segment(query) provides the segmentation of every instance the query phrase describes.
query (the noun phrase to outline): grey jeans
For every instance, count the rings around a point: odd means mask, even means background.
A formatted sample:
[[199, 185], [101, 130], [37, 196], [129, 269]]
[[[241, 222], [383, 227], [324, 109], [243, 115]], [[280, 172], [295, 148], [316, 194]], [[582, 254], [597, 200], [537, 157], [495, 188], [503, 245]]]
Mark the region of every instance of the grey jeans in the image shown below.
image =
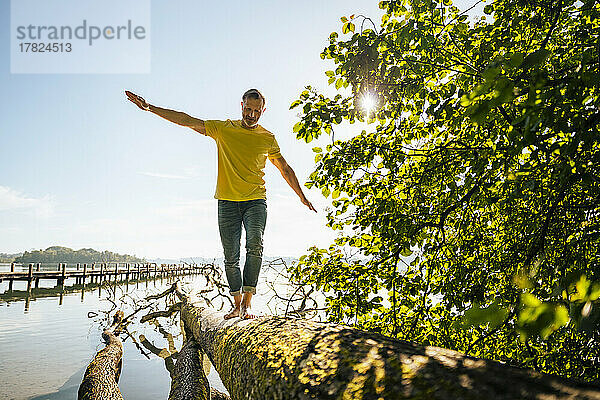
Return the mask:
[[[240, 295], [242, 291], [256, 293], [256, 287], [262, 262], [263, 244], [263, 235], [265, 227], [267, 214], [267, 205], [265, 199], [256, 199], [258, 200], [238, 201], [218, 200], [218, 225], [225, 258], [225, 270], [231, 295]], [[242, 226], [246, 229], [246, 258], [242, 276], [239, 265], [240, 253], [240, 243]]]

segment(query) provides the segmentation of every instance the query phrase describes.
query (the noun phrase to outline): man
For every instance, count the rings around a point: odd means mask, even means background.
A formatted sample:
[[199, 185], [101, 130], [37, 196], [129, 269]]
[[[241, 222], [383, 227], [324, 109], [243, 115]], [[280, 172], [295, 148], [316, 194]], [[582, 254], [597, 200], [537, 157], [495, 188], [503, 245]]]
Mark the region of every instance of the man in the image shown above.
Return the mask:
[[[218, 173], [215, 197], [218, 201], [218, 224], [224, 252], [226, 274], [231, 294], [234, 298], [234, 308], [225, 315], [225, 319], [240, 317], [244, 319], [256, 318], [250, 311], [252, 295], [256, 292], [256, 286], [262, 261], [263, 237], [267, 212], [265, 183], [263, 177], [267, 157], [279, 170], [285, 180], [309, 209], [316, 212], [310, 201], [305, 197], [294, 172], [281, 154], [276, 140], [273, 134], [259, 125], [258, 121], [265, 110], [265, 97], [256, 89], [250, 89], [242, 95], [242, 119], [221, 121], [194, 118], [184, 113], [151, 105], [138, 95], [125, 91], [127, 98], [143, 110], [149, 111], [171, 122], [188, 127], [200, 133], [211, 137], [216, 141], [218, 154]], [[241, 230], [244, 226], [246, 233], [246, 259], [242, 276], [239, 266]]]

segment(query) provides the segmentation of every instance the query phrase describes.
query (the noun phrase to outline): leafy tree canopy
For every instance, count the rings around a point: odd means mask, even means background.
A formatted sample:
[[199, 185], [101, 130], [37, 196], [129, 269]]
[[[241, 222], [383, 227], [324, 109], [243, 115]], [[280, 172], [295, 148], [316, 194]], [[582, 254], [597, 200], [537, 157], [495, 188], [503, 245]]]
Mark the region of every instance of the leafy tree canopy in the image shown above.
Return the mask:
[[[401, 338], [460, 350], [478, 356], [592, 381], [600, 379], [600, 282], [600, 134], [599, 63], [600, 6], [596, 0], [496, 0], [484, 7], [485, 16], [473, 21], [449, 0], [398, 0], [379, 3], [384, 12], [380, 25], [363, 16], [342, 17], [341, 35], [334, 31], [320, 57], [334, 62], [335, 69], [326, 73], [338, 93], [331, 98], [308, 87], [290, 107], [301, 109], [301, 120], [293, 127], [299, 139], [309, 142], [322, 135], [331, 135], [331, 143], [324, 148], [314, 148], [316, 168], [306, 186], [316, 187], [332, 199], [327, 225], [341, 233], [329, 249], [312, 248], [292, 270], [296, 279], [326, 292], [329, 317]], [[335, 131], [341, 123], [371, 122], [350, 140], [335, 140]]]

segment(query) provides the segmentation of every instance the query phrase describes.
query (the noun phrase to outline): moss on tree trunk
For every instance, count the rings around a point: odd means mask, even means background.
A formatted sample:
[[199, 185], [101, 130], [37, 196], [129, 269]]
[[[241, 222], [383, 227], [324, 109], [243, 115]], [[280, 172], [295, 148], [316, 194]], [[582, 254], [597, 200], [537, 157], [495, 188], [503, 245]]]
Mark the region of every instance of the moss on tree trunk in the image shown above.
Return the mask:
[[600, 387], [567, 380], [507, 366], [500, 363], [469, 357], [457, 352], [435, 347], [425, 347], [344, 326], [277, 317], [269, 317], [243, 321], [237, 318], [224, 322], [223, 314], [185, 301], [181, 311], [181, 318], [212, 362], [233, 399], [454, 399], [600, 399]]

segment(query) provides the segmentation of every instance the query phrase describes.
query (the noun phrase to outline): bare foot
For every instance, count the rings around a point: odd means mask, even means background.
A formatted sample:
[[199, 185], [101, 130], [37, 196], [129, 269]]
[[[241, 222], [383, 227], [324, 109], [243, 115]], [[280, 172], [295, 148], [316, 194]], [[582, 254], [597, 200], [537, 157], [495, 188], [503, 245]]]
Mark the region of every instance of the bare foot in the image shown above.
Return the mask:
[[243, 306], [242, 305], [240, 314], [239, 315], [241, 319], [252, 319], [257, 318], [257, 316], [251, 313], [250, 308]]
[[225, 321], [226, 320], [240, 316], [240, 309], [238, 308], [232, 308], [232, 309], [229, 313], [224, 316]]

